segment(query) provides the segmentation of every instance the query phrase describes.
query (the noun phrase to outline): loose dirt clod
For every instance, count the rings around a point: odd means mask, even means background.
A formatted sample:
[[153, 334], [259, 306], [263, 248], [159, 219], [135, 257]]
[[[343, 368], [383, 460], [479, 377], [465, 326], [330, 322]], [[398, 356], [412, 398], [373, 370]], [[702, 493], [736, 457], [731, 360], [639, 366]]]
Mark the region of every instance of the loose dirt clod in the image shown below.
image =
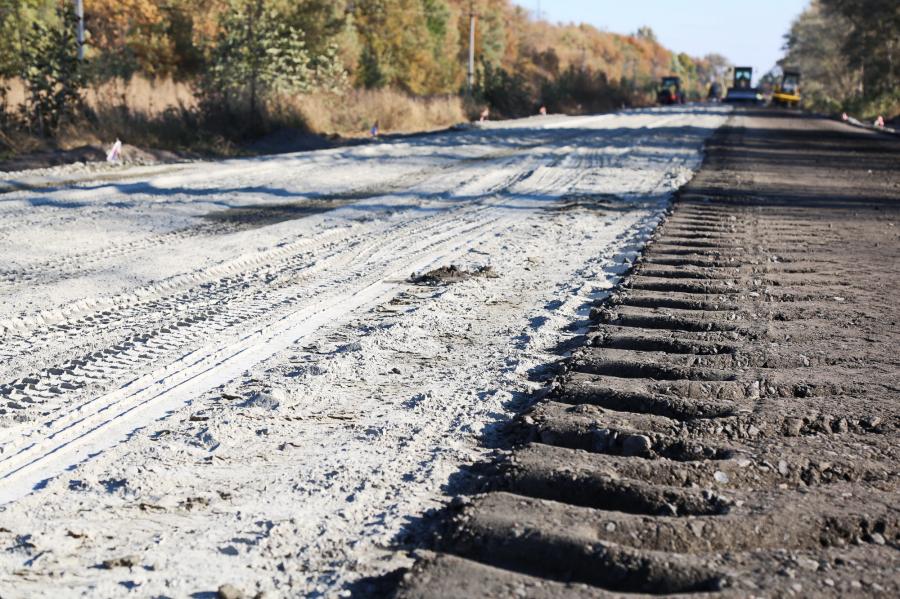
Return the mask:
[[492, 266], [481, 266], [471, 269], [464, 269], [460, 268], [455, 265], [448, 266], [443, 266], [422, 274], [411, 274], [410, 281], [415, 284], [431, 286], [446, 285], [466, 280], [470, 278], [477, 277], [495, 278], [499, 276], [494, 270]]
[[130, 568], [139, 565], [140, 561], [140, 556], [136, 555], [129, 555], [126, 556], [105, 560], [99, 565], [105, 569], [110, 569], [122, 567]]

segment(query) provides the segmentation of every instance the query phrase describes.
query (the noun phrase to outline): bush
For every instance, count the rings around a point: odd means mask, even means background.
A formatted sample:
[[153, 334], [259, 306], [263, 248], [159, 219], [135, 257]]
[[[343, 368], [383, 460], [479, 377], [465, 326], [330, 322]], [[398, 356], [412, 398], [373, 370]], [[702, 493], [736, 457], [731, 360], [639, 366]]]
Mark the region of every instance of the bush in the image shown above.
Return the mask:
[[617, 108], [629, 100], [629, 94], [619, 86], [612, 85], [607, 79], [605, 73], [582, 67], [569, 66], [555, 81], [545, 81], [542, 90], [543, 102], [551, 112], [570, 114], [578, 114], [607, 112]]
[[490, 107], [494, 115], [502, 117], [520, 117], [534, 114], [536, 110], [537, 97], [532, 87], [521, 74], [511, 74], [504, 69], [488, 63], [483, 63], [481, 82], [477, 91], [479, 95]]

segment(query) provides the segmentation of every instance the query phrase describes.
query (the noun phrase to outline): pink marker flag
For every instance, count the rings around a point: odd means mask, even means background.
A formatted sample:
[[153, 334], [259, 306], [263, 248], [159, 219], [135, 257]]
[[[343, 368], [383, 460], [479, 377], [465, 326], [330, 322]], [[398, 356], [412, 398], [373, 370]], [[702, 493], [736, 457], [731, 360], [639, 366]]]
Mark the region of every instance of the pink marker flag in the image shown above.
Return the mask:
[[111, 163], [120, 162], [120, 155], [122, 147], [122, 142], [117, 139], [109, 151], [107, 155], [107, 162]]

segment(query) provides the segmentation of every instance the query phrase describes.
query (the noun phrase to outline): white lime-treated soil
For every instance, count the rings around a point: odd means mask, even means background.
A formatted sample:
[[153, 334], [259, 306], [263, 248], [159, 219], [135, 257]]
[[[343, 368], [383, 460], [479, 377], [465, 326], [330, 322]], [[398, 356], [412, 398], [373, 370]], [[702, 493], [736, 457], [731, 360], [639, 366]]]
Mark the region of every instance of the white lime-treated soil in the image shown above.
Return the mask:
[[[552, 361], [596, 300], [616, 283], [660, 219], [673, 193], [699, 168], [703, 142], [728, 117], [726, 107], [692, 106], [590, 117], [544, 117], [332, 150], [221, 162], [97, 171], [72, 167], [4, 175], [3, 180], [31, 187], [0, 196], [0, 597], [206, 596], [227, 582], [249, 594], [339, 596], [363, 577], [377, 576], [410, 563], [398, 546], [419, 530], [423, 516], [450, 501], [460, 466], [489, 455], [492, 434], [539, 385], [533, 368]], [[410, 276], [450, 265], [481, 274], [436, 285], [414, 284]]]

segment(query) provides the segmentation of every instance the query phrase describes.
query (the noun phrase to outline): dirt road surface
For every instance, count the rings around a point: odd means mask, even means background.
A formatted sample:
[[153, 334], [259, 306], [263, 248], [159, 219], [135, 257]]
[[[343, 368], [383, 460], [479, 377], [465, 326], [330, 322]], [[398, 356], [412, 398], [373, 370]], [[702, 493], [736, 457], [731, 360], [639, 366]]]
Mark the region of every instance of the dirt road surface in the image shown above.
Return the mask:
[[459, 498], [448, 511], [446, 524], [403, 582], [399, 597], [609, 597], [627, 594], [711, 593], [731, 597], [900, 597], [900, 442], [900, 302], [900, 143], [895, 139], [792, 113], [740, 111], [711, 139], [704, 167], [685, 189], [631, 272], [608, 298], [595, 302], [590, 330], [561, 364], [545, 396], [518, 418], [510, 434], [519, 447], [483, 470], [482, 493]]
[[250, 596], [339, 596], [364, 587], [358, 582], [413, 563], [402, 549], [420, 545], [430, 511], [446, 506], [462, 478], [459, 467], [490, 457], [500, 424], [509, 420], [542, 385], [533, 371], [554, 360], [560, 347], [584, 334], [591, 303], [604, 298], [629, 268], [662, 217], [674, 193], [701, 164], [703, 142], [728, 118], [727, 107], [689, 107], [582, 118], [548, 117], [350, 148], [238, 161], [124, 169], [85, 181], [77, 167], [4, 175], [5, 189], [30, 188], [0, 196], [0, 597], [211, 597], [222, 584], [232, 584]]

